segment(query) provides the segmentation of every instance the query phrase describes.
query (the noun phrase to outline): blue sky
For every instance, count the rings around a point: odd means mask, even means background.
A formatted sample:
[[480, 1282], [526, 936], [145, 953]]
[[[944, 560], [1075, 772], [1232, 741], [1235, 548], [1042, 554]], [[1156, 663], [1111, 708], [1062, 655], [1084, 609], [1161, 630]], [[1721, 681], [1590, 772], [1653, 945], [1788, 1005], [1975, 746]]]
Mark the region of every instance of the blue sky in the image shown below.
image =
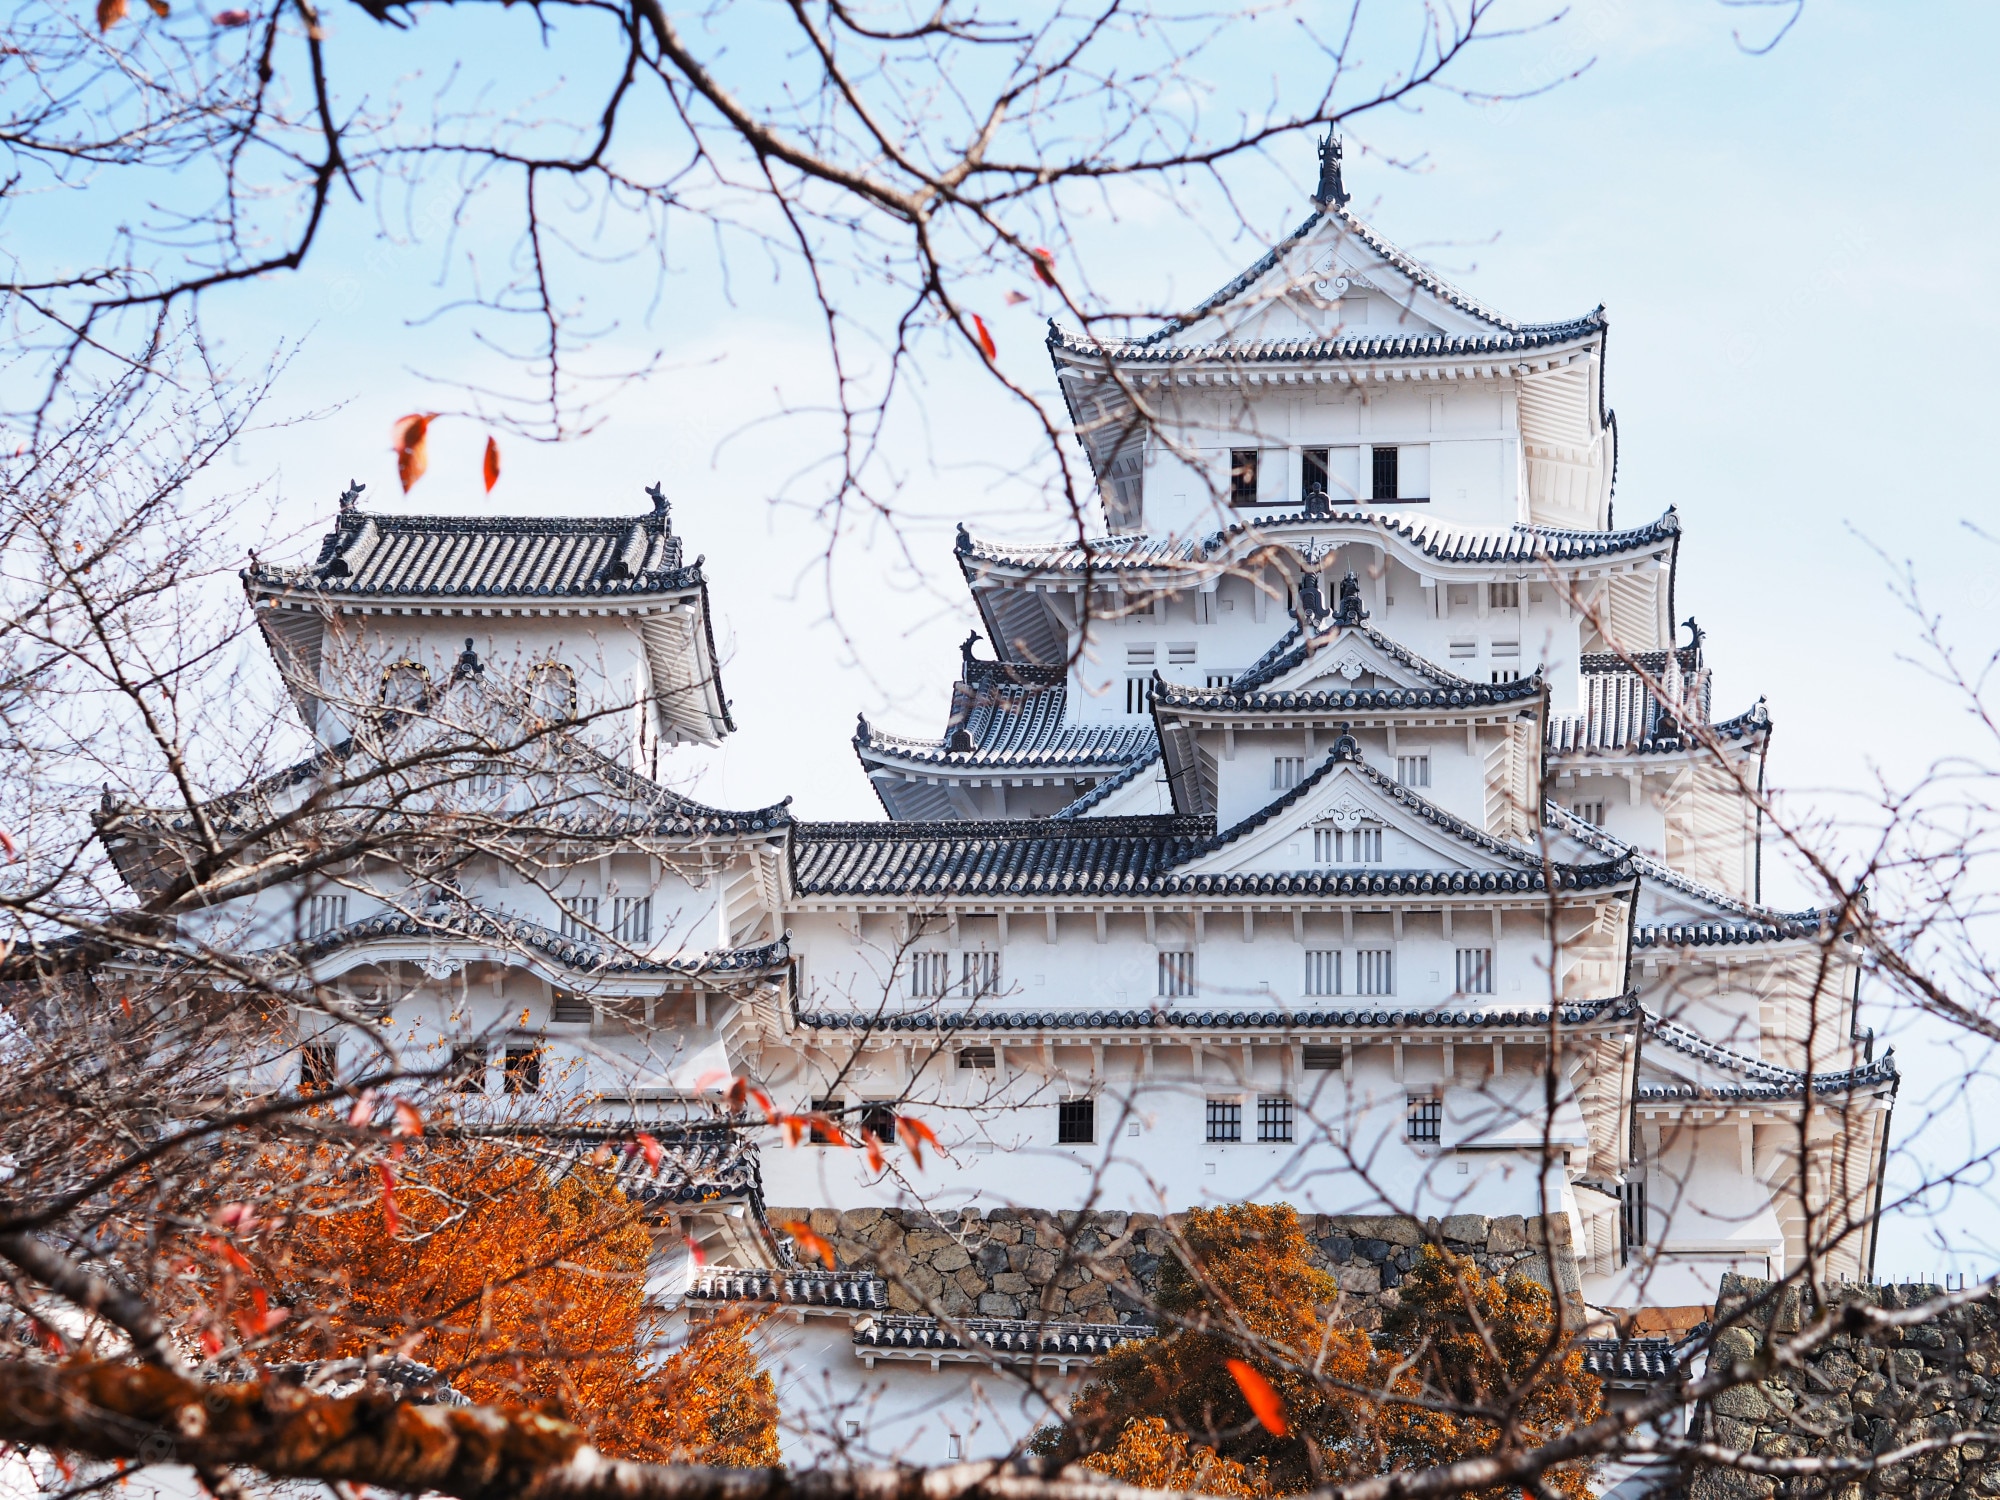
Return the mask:
[[[1872, 543], [1914, 566], [1932, 605], [1976, 665], [2000, 643], [2000, 551], [1965, 528], [1996, 519], [1989, 453], [1995, 406], [2000, 114], [1988, 70], [2000, 46], [2000, 7], [1809, 2], [1793, 32], [1769, 56], [1749, 56], [1731, 31], [1766, 35], [1777, 15], [1697, 0], [1585, 0], [1558, 26], [1499, 55], [1482, 81], [1513, 88], [1592, 63], [1580, 78], [1523, 103], [1477, 106], [1439, 97], [1355, 123], [1348, 176], [1359, 209], [1385, 233], [1513, 317], [1563, 317], [1605, 303], [1611, 323], [1608, 391], [1622, 430], [1617, 516], [1630, 523], [1677, 505], [1685, 526], [1678, 602], [1707, 628], [1721, 714], [1766, 695], [1777, 724], [1772, 774], [1830, 817], [1863, 813], [1851, 794], [1961, 750], [1992, 758], [1957, 703], [1903, 659], [1915, 644]], [[891, 451], [912, 521], [898, 538], [858, 525], [823, 567], [824, 534], [813, 519], [825, 423], [790, 408], [814, 396], [818, 332], [798, 287], [759, 262], [735, 265], [726, 286], [691, 241], [656, 299], [641, 277], [606, 355], [664, 349], [662, 372], [618, 396], [596, 435], [553, 449], [505, 439], [506, 474], [490, 505], [520, 511], [639, 510], [644, 483], [664, 479], [691, 552], [706, 553], [740, 734], [705, 762], [700, 794], [736, 806], [792, 797], [811, 816], [874, 815], [878, 810], [847, 745], [857, 710], [889, 728], [934, 733], [970, 614], [948, 552], [953, 521], [1031, 534], [1051, 523], [1033, 478], [1017, 473], [1024, 427], [962, 357], [926, 364], [919, 406], [894, 427]], [[415, 369], [478, 378], [483, 358], [448, 325], [417, 326], [440, 245], [386, 246], [351, 213], [303, 274], [209, 309], [234, 349], [252, 351], [280, 335], [301, 343], [267, 413], [308, 419], [245, 438], [231, 460], [230, 481], [269, 480], [271, 504], [243, 510], [245, 546], [317, 533], [349, 475], [368, 481], [374, 504], [397, 495], [385, 433], [395, 415], [434, 404]], [[1302, 142], [1298, 160], [1246, 175], [1243, 203], [1255, 234], [1214, 213], [1191, 222], [1127, 198], [1085, 228], [1078, 248], [1097, 287], [1160, 305], [1216, 286], [1301, 217], [1312, 163]], [[413, 509], [477, 509], [482, 426], [443, 420]], [[1951, 1108], [1938, 1149], [1976, 1134], [1959, 1064], [1914, 1034], [1905, 1046], [1927, 1058], [1906, 1087], [1900, 1118]], [[997, 282], [983, 305], [1010, 374], [1047, 388], [1039, 309], [1004, 307]], [[1256, 47], [1237, 47], [1211, 97], [1257, 94]], [[1884, 1267], [1922, 1268], [1932, 1254], [1915, 1223], [1892, 1234]]]

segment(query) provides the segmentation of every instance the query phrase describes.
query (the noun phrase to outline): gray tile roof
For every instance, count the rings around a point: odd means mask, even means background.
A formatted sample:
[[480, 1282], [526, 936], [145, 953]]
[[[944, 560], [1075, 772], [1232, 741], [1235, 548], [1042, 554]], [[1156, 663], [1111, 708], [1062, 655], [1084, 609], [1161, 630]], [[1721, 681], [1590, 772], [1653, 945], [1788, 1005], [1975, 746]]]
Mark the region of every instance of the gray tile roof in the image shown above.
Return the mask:
[[959, 1353], [996, 1358], [1008, 1362], [1044, 1359], [1089, 1360], [1124, 1344], [1154, 1337], [1158, 1329], [1148, 1324], [1100, 1324], [1049, 1322], [1021, 1319], [968, 1318], [946, 1325], [932, 1318], [904, 1315], [862, 1319], [855, 1324], [852, 1339], [857, 1351], [907, 1351], [918, 1354]]
[[1790, 922], [1818, 922], [1820, 914], [1816, 911], [1789, 913], [1753, 906], [1709, 885], [1685, 875], [1551, 801], [1544, 802], [1544, 824], [1612, 858], [1626, 859], [1643, 880], [1680, 892], [1725, 915], [1780, 926]]
[[1838, 909], [1830, 908], [1821, 912], [1784, 914], [1768, 921], [1697, 921], [1657, 924], [1640, 924], [1634, 929], [1633, 944], [1635, 949], [1677, 947], [1748, 945], [1821, 938], [1829, 933]]
[[1110, 360], [1123, 365], [1189, 366], [1220, 363], [1233, 367], [1258, 363], [1335, 362], [1369, 362], [1392, 359], [1511, 356], [1578, 342], [1599, 335], [1608, 325], [1599, 311], [1566, 322], [1484, 334], [1417, 333], [1393, 335], [1173, 344], [1118, 338], [1100, 339], [1052, 324], [1047, 342], [1054, 357], [1071, 356], [1093, 361]]
[[1665, 1338], [1640, 1338], [1636, 1339], [1592, 1339], [1583, 1341], [1584, 1366], [1586, 1371], [1602, 1380], [1620, 1384], [1661, 1382], [1678, 1377], [1682, 1373], [1673, 1341]]
[[1543, 681], [1539, 668], [1533, 675], [1494, 685], [1468, 683], [1462, 688], [1409, 689], [1397, 688], [1267, 692], [1199, 688], [1159, 682], [1154, 687], [1154, 704], [1163, 709], [1204, 709], [1227, 713], [1318, 712], [1349, 710], [1506, 706], [1534, 702], [1542, 692]]
[[1349, 632], [1358, 633], [1380, 652], [1438, 687], [1461, 690], [1481, 686], [1415, 653], [1398, 642], [1367, 625], [1332, 624], [1309, 635], [1296, 623], [1261, 657], [1229, 684], [1229, 691], [1237, 693], [1251, 692], [1287, 673], [1313, 655], [1329, 649]]
[[1647, 1013], [1644, 1023], [1646, 1039], [1739, 1076], [1746, 1082], [1732, 1085], [1642, 1083], [1636, 1097], [1645, 1102], [1687, 1101], [1780, 1101], [1803, 1097], [1809, 1087], [1813, 1094], [1845, 1093], [1880, 1084], [1895, 1084], [1900, 1080], [1892, 1047], [1879, 1059], [1850, 1070], [1808, 1073], [1763, 1061], [1712, 1043], [1686, 1028]]
[[1085, 817], [1096, 807], [1103, 804], [1112, 794], [1140, 778], [1159, 764], [1159, 753], [1156, 741], [1153, 753], [1143, 758], [1135, 758], [1124, 769], [1101, 781], [1089, 791], [1049, 816], [1054, 820], [1067, 820]]
[[657, 1162], [650, 1162], [635, 1128], [550, 1132], [561, 1140], [545, 1153], [566, 1167], [591, 1162], [600, 1148], [609, 1147], [614, 1154], [609, 1169], [618, 1187], [633, 1201], [657, 1206], [725, 1200], [763, 1202], [758, 1148], [745, 1131], [691, 1128], [660, 1124], [646, 1127], [658, 1152]]
[[886, 1282], [877, 1274], [860, 1271], [828, 1271], [798, 1268], [769, 1269], [710, 1266], [697, 1270], [686, 1294], [690, 1300], [708, 1302], [750, 1302], [813, 1306], [869, 1311], [887, 1308]]
[[[1439, 1029], [1512, 1029], [1546, 1027], [1550, 1019], [1549, 1009], [1489, 1010], [1442, 1008], [1415, 1010], [1370, 1007], [1365, 1001], [1360, 1009], [1299, 1011], [1197, 1010], [917, 1011], [890, 1015], [828, 1010], [800, 1012], [796, 1020], [810, 1029], [900, 1032], [943, 1032], [1167, 1029], [1239, 1031], [1254, 1030], [1296, 1031], [1334, 1028]], [[1559, 1014], [1563, 1024], [1573, 1026], [1636, 1020], [1641, 1014], [1637, 997], [1628, 995], [1564, 1004]]]

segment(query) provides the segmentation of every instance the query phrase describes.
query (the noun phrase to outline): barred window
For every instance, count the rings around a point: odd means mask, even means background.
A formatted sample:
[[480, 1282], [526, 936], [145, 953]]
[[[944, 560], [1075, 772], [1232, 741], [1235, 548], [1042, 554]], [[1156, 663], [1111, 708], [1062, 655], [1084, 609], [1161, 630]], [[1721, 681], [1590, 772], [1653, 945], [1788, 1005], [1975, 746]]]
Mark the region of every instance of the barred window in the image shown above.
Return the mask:
[[1314, 854], [1316, 863], [1329, 865], [1346, 864], [1379, 863], [1383, 858], [1383, 828], [1375, 824], [1364, 824], [1354, 829], [1314, 828]]
[[1093, 1098], [1062, 1100], [1058, 1105], [1057, 1139], [1059, 1144], [1086, 1144], [1094, 1142], [1095, 1111]]
[[1255, 449], [1231, 449], [1230, 500], [1233, 505], [1255, 505], [1258, 499], [1259, 452]]
[[1206, 1141], [1213, 1143], [1240, 1142], [1242, 1138], [1242, 1103], [1235, 1099], [1208, 1099], [1206, 1107]]
[[1399, 462], [1399, 450], [1393, 446], [1377, 446], [1372, 449], [1371, 498], [1378, 501], [1394, 501], [1398, 496]]
[[316, 1093], [328, 1091], [335, 1086], [338, 1069], [338, 1043], [321, 1041], [302, 1044], [300, 1048], [300, 1088], [302, 1093]]
[[557, 1023], [588, 1023], [594, 1021], [594, 1008], [588, 998], [570, 990], [556, 989], [552, 991], [551, 1021]]
[[486, 1046], [482, 1043], [457, 1043], [450, 1048], [449, 1080], [452, 1090], [462, 1093], [479, 1093], [485, 1090], [489, 1058]]
[[1197, 662], [1198, 644], [1191, 642], [1185, 643], [1171, 643], [1168, 647], [1168, 661], [1170, 665], [1193, 665]]
[[1307, 448], [1302, 451], [1301, 482], [1300, 502], [1316, 492], [1325, 493], [1328, 489], [1328, 468], [1329, 450], [1323, 448]]
[[843, 1097], [830, 1096], [811, 1099], [809, 1112], [815, 1117], [810, 1126], [810, 1144], [839, 1146], [845, 1143], [839, 1124], [846, 1107]]
[[1429, 758], [1427, 754], [1397, 756], [1397, 779], [1400, 784], [1413, 788], [1427, 788], [1431, 785]]
[[1603, 800], [1575, 801], [1570, 809], [1574, 816], [1593, 825], [1601, 827], [1605, 824], [1605, 811], [1606, 805]]
[[508, 1094], [526, 1094], [539, 1093], [541, 1086], [541, 1067], [542, 1049], [538, 1047], [507, 1049], [504, 1056], [503, 1087]]
[[560, 927], [562, 936], [575, 941], [595, 941], [599, 930], [600, 897], [577, 895], [561, 903]]
[[1406, 1096], [1406, 1139], [1414, 1144], [1437, 1144], [1441, 1141], [1442, 1101], [1432, 1094]]
[[1304, 758], [1300, 756], [1278, 756], [1273, 759], [1271, 789], [1279, 791], [1289, 790], [1298, 786], [1304, 775]]
[[1517, 669], [1506, 669], [1496, 668], [1490, 672], [1491, 685], [1499, 685], [1519, 680], [1523, 674]]
[[959, 1049], [957, 1056], [957, 1066], [961, 1069], [984, 1070], [994, 1070], [997, 1066], [997, 1058], [996, 1049], [991, 1046], [967, 1046]]
[[948, 994], [950, 985], [950, 954], [943, 952], [915, 952], [910, 955], [911, 994], [913, 998], [942, 998]]
[[1187, 998], [1195, 994], [1195, 954], [1191, 951], [1163, 951], [1158, 954], [1158, 993], [1161, 998]]
[[1621, 1227], [1623, 1246], [1626, 1251], [1646, 1244], [1646, 1192], [1643, 1178], [1635, 1177], [1620, 1185]]
[[1342, 995], [1342, 954], [1337, 950], [1308, 950], [1305, 956], [1306, 966], [1304, 994], [1309, 997], [1331, 997]]
[[884, 1102], [864, 1104], [861, 1120], [861, 1130], [883, 1144], [893, 1144], [896, 1138], [896, 1115], [891, 1104]]
[[1355, 994], [1362, 996], [1390, 996], [1395, 994], [1393, 949], [1362, 949], [1355, 952]]
[[345, 927], [347, 923], [347, 896], [343, 894], [311, 895], [305, 903], [304, 922], [304, 936], [309, 939], [321, 937]]
[[1493, 950], [1489, 948], [1459, 948], [1457, 952], [1457, 993], [1469, 995], [1493, 993]]
[[1150, 712], [1152, 697], [1152, 680], [1150, 674], [1142, 675], [1133, 674], [1127, 676], [1125, 710], [1128, 715], [1139, 715]]
[[1335, 1071], [1341, 1066], [1341, 1050], [1340, 1046], [1308, 1045], [1303, 1048], [1302, 1064], [1305, 1071]]
[[1494, 583], [1489, 585], [1490, 595], [1490, 607], [1494, 609], [1518, 609], [1520, 605], [1520, 586], [1518, 582], [1511, 583]]
[[975, 998], [998, 993], [1000, 986], [1000, 954], [992, 951], [968, 951], [962, 954], [962, 993], [967, 998]]
[[631, 946], [647, 945], [651, 940], [651, 897], [615, 897], [613, 901], [613, 936], [616, 941]]
[[1291, 1142], [1294, 1138], [1294, 1103], [1287, 1095], [1265, 1095], [1258, 1099], [1258, 1138], [1260, 1142]]

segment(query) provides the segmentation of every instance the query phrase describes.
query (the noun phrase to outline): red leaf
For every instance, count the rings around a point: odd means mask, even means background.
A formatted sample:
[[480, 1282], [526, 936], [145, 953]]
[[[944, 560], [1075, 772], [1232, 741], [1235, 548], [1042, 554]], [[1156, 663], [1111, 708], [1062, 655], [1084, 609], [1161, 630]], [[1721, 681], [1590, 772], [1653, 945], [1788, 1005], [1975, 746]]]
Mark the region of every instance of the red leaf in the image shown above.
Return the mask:
[[978, 314], [974, 313], [971, 317], [979, 344], [989, 362], [997, 362], [997, 348], [994, 340], [983, 320]]
[[4, 849], [7, 857], [10, 861], [18, 857], [18, 851], [14, 838], [5, 830], [0, 828], [0, 849]]
[[797, 1147], [805, 1137], [809, 1128], [807, 1120], [801, 1116], [787, 1114], [777, 1116], [774, 1121], [780, 1129], [787, 1148]]
[[684, 1238], [691, 1262], [694, 1266], [699, 1267], [705, 1264], [706, 1257], [700, 1246], [693, 1236], [689, 1235]]
[[133, 1013], [133, 1011], [129, 995], [121, 994], [119, 998], [122, 1010], [126, 1016], [130, 1017]]
[[791, 1236], [802, 1250], [818, 1258], [829, 1272], [835, 1269], [835, 1255], [832, 1246], [802, 1221], [790, 1221], [779, 1226], [782, 1231]]
[[249, 11], [238, 9], [226, 9], [216, 13], [212, 23], [219, 28], [232, 28], [250, 24], [251, 18]]
[[111, 27], [124, 19], [128, 12], [128, 0], [97, 0], [96, 11], [96, 18], [101, 33], [107, 32]]
[[499, 450], [495, 439], [489, 435], [485, 449], [482, 470], [486, 492], [490, 493], [500, 477], [501, 467]]
[[212, 1328], [207, 1328], [202, 1331], [201, 1341], [205, 1350], [211, 1357], [219, 1354], [223, 1347], [223, 1341], [217, 1332]]
[[897, 1132], [920, 1170], [923, 1165], [922, 1143], [927, 1143], [935, 1150], [941, 1152], [942, 1148], [930, 1127], [919, 1119], [906, 1116], [898, 1116], [896, 1122]]
[[663, 1156], [662, 1147], [654, 1136], [642, 1132], [637, 1138], [638, 1145], [645, 1159], [649, 1170], [657, 1173]]
[[778, 1117], [774, 1105], [769, 1096], [760, 1090], [750, 1089], [747, 1096], [759, 1106], [767, 1122], [775, 1122]]
[[398, 474], [403, 490], [406, 494], [427, 470], [427, 429], [437, 413], [418, 413], [399, 418], [392, 426], [392, 449], [396, 453]]
[[1057, 284], [1054, 274], [1054, 254], [1044, 247], [1036, 247], [1030, 253], [1037, 277], [1045, 284], [1054, 288]]
[[422, 1113], [413, 1105], [401, 1099], [394, 1101], [393, 1107], [395, 1119], [394, 1134], [398, 1136], [421, 1136], [423, 1129]]
[[395, 1202], [395, 1177], [387, 1164], [377, 1163], [376, 1170], [382, 1184], [382, 1199], [385, 1218], [389, 1232], [392, 1236], [399, 1232], [400, 1221]]
[[748, 1084], [746, 1079], [738, 1078], [731, 1082], [726, 1095], [726, 1103], [729, 1110], [733, 1113], [741, 1112], [745, 1105], [748, 1093]]
[[1288, 1433], [1288, 1425], [1280, 1397], [1263, 1375], [1241, 1359], [1229, 1358], [1226, 1364], [1257, 1420], [1271, 1435], [1282, 1438]]
[[171, 7], [167, 0], [147, 0], [149, 7], [158, 18], [167, 19], [171, 13]]
[[51, 1456], [66, 1484], [74, 1479], [76, 1471], [73, 1461], [61, 1450], [51, 1450]]
[[880, 1142], [873, 1132], [863, 1130], [862, 1139], [870, 1170], [879, 1173], [885, 1170], [886, 1160]]
[[372, 1118], [375, 1094], [372, 1089], [366, 1091], [357, 1099], [350, 1110], [347, 1121], [350, 1128], [358, 1129], [367, 1126]]

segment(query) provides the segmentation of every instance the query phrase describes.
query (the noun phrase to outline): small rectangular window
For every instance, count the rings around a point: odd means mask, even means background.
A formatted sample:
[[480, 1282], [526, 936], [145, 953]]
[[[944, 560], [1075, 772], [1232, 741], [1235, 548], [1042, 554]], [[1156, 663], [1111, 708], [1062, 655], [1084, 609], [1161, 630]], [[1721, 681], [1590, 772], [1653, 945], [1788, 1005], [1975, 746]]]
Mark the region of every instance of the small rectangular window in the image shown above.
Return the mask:
[[1493, 949], [1483, 948], [1461, 948], [1456, 951], [1457, 993], [1469, 995], [1493, 993]]
[[1624, 1248], [1628, 1250], [1646, 1245], [1646, 1192], [1644, 1178], [1635, 1176], [1620, 1186], [1621, 1232]]
[[449, 1079], [451, 1088], [458, 1093], [484, 1093], [489, 1059], [486, 1046], [482, 1043], [454, 1043], [450, 1050]]
[[300, 1089], [302, 1093], [318, 1093], [328, 1091], [335, 1086], [338, 1070], [338, 1042], [309, 1042], [300, 1046]]
[[1476, 639], [1459, 638], [1449, 641], [1449, 656], [1454, 659], [1468, 659], [1476, 657], [1478, 648]]
[[1000, 956], [997, 952], [973, 950], [962, 953], [961, 978], [961, 994], [969, 999], [998, 993], [1000, 986]]
[[1198, 643], [1169, 643], [1168, 648], [1168, 664], [1173, 665], [1194, 665], [1197, 659]]
[[1191, 951], [1163, 951], [1158, 954], [1158, 993], [1161, 998], [1188, 998], [1195, 994], [1195, 954]]
[[1442, 1104], [1436, 1096], [1426, 1094], [1406, 1096], [1406, 1139], [1413, 1144], [1438, 1144], [1441, 1138]]
[[509, 1094], [537, 1094], [541, 1087], [541, 1066], [542, 1048], [529, 1048], [510, 1048], [505, 1052], [504, 1067], [504, 1089]]
[[1339, 1046], [1307, 1045], [1302, 1050], [1302, 1065], [1305, 1071], [1334, 1071], [1341, 1067], [1341, 1050]]
[[1211, 670], [1205, 674], [1204, 685], [1207, 689], [1214, 690], [1227, 689], [1239, 674], [1233, 671], [1215, 671]]
[[1505, 640], [1495, 639], [1492, 644], [1490, 655], [1497, 660], [1518, 660], [1520, 653], [1520, 644], [1518, 640]]
[[561, 901], [560, 931], [562, 936], [573, 941], [595, 942], [599, 934], [599, 897], [576, 895]]
[[914, 952], [910, 955], [911, 993], [912, 998], [942, 998], [948, 993], [950, 985], [950, 954], [943, 952]]
[[619, 943], [634, 947], [649, 944], [651, 940], [651, 896], [613, 898], [613, 939]]
[[1271, 790], [1283, 791], [1297, 787], [1304, 776], [1304, 758], [1297, 756], [1278, 756], [1273, 759]]
[[1371, 449], [1372, 466], [1371, 498], [1376, 501], [1392, 501], [1398, 499], [1399, 453], [1395, 446], [1377, 446]]
[[864, 1135], [873, 1137], [878, 1143], [893, 1144], [897, 1137], [897, 1118], [892, 1103], [886, 1101], [864, 1102], [861, 1114], [860, 1127]]
[[1574, 816], [1593, 825], [1601, 827], [1605, 824], [1605, 803], [1602, 799], [1576, 802], [1571, 805], [1571, 811]]
[[962, 1436], [953, 1432], [948, 1437], [948, 1447], [947, 1458], [953, 1461], [961, 1460], [964, 1456], [964, 1445]]
[[957, 1056], [957, 1065], [960, 1069], [983, 1070], [994, 1070], [997, 1065], [996, 1049], [991, 1046], [967, 1046], [959, 1049]]
[[1255, 449], [1231, 449], [1230, 498], [1232, 505], [1243, 506], [1256, 504], [1258, 499], [1259, 471], [1259, 452]]
[[1242, 1137], [1242, 1103], [1235, 1099], [1208, 1099], [1206, 1109], [1206, 1140], [1211, 1143], [1240, 1142]]
[[809, 1112], [815, 1117], [810, 1126], [810, 1144], [825, 1146], [836, 1146], [845, 1144], [840, 1124], [845, 1108], [844, 1098], [836, 1096], [811, 1099]]
[[1086, 1144], [1094, 1142], [1094, 1100], [1089, 1098], [1060, 1101], [1058, 1105], [1057, 1138], [1059, 1144]]
[[1412, 788], [1430, 788], [1430, 764], [1428, 754], [1420, 755], [1402, 755], [1397, 757], [1397, 779], [1400, 784]]
[[1342, 954], [1337, 950], [1309, 950], [1306, 954], [1305, 995], [1309, 997], [1332, 997], [1342, 995]]
[[1491, 671], [1491, 684], [1496, 685], [1518, 681], [1522, 675], [1518, 669], [1504, 669], [1496, 668]]
[[310, 896], [306, 902], [304, 936], [308, 939], [315, 939], [337, 931], [347, 925], [347, 897], [344, 893]]
[[1294, 1139], [1293, 1100], [1284, 1095], [1258, 1097], [1258, 1141], [1263, 1142], [1290, 1142]]
[[1150, 712], [1153, 683], [1150, 673], [1145, 675], [1128, 675], [1126, 681], [1125, 712], [1129, 715], [1142, 715]]
[[1128, 667], [1150, 667], [1156, 664], [1156, 645], [1152, 643], [1127, 645], [1126, 658]]
[[1355, 953], [1355, 994], [1363, 996], [1390, 996], [1394, 994], [1394, 976], [1393, 949], [1360, 949]]
[[1301, 502], [1314, 493], [1324, 493], [1328, 491], [1328, 448], [1305, 448], [1302, 455]]
[[1518, 583], [1494, 583], [1489, 586], [1489, 604], [1491, 609], [1518, 609], [1520, 605], [1520, 587]]
[[551, 1021], [558, 1023], [588, 1023], [594, 1021], [594, 1009], [588, 998], [568, 990], [556, 989], [552, 991]]

